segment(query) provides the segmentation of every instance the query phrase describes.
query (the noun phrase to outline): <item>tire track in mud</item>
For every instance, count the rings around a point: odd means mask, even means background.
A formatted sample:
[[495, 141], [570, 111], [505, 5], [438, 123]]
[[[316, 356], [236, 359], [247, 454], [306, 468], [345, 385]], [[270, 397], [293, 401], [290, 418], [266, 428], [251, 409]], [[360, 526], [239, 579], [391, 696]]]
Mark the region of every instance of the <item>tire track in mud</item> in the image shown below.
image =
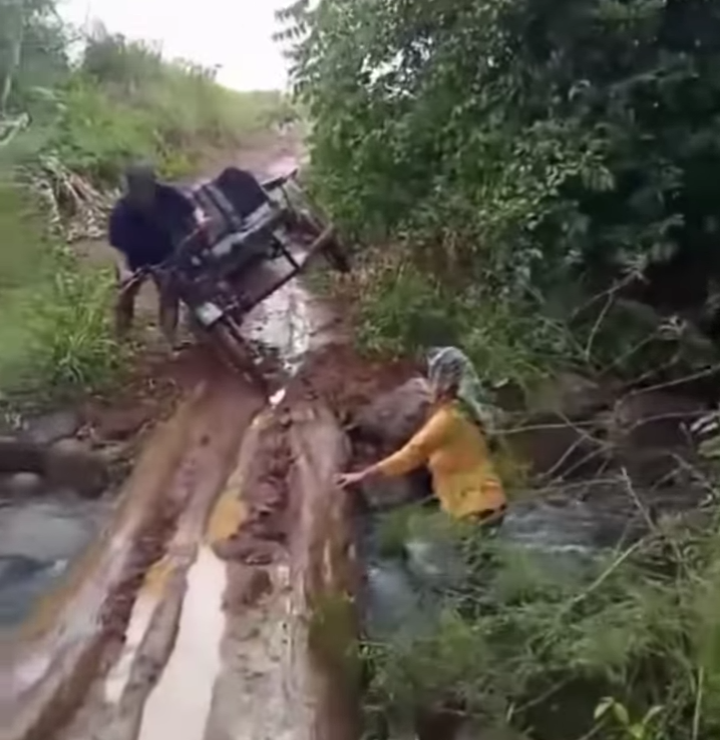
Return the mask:
[[[314, 643], [310, 615], [326, 593], [353, 593], [356, 574], [346, 497], [332, 487], [334, 474], [346, 464], [347, 452], [341, 421], [373, 396], [405, 379], [412, 368], [406, 365], [390, 366], [361, 360], [343, 338], [337, 338], [326, 311], [314, 309], [301, 287], [288, 284], [276, 306], [264, 305], [256, 319], [267, 331], [285, 313], [288, 334], [279, 338], [280, 349], [298, 372], [285, 387], [282, 401], [259, 414], [264, 403], [249, 385], [203, 357], [189, 370], [185, 385], [194, 388], [184, 407], [148, 447], [128, 484], [118, 524], [78, 568], [79, 591], [66, 595], [66, 612], [52, 632], [18, 651], [10, 663], [8, 712], [13, 726], [0, 732], [1, 740], [189, 740], [254, 740], [267, 737], [291, 740], [352, 740], [355, 736], [353, 689], [337, 671], [336, 656], [330, 661]], [[24, 662], [39, 656], [52, 662], [48, 675], [21, 688], [15, 685]], [[67, 632], [77, 631], [78, 609], [86, 609], [81, 632], [68, 641]], [[297, 327], [287, 314], [299, 303], [304, 308]]]
[[[348, 447], [337, 418], [348, 415], [375, 394], [407, 377], [409, 366], [389, 367], [365, 362], [345, 345], [333, 344], [310, 355], [299, 375], [288, 384], [283, 401], [255, 417], [245, 434], [237, 463], [204, 529], [213, 495], [196, 495], [181, 514], [164, 558], [150, 570], [139, 588], [129, 626], [126, 656], [106, 676], [101, 674], [62, 740], [158, 740], [166, 736], [178, 740], [256, 740], [282, 737], [289, 740], [351, 740], [357, 737], [355, 686], [323, 640], [312, 634], [312, 613], [327, 596], [355, 593], [357, 574], [347, 497], [333, 488], [333, 476], [347, 463]], [[341, 639], [349, 640], [354, 632], [350, 613]]]
[[[209, 566], [216, 574], [223, 567], [204, 543], [204, 524], [228, 471], [227, 450], [235, 450], [261, 404], [253, 390], [234, 377], [230, 378], [201, 360], [202, 369], [189, 375], [206, 381], [195, 387], [182, 410], [154, 444], [150, 444], [122, 495], [123, 504], [110, 532], [106, 533], [75, 566], [60, 595], [53, 594], [47, 612], [58, 611], [60, 617], [44, 615], [33, 639], [8, 647], [0, 643], [0, 716], [13, 718], [0, 732], [1, 740], [61, 737], [54, 729], [74, 712], [74, 718], [62, 737], [133, 737], [142, 732], [140, 720], [146, 701], [161, 674], [165, 675], [174, 656], [183, 653], [183, 605], [195, 602], [196, 584], [205, 585]], [[218, 540], [237, 528], [239, 494], [224, 492], [210, 526], [211, 539]], [[233, 564], [229, 566], [236, 574], [229, 598], [246, 602], [244, 574]], [[312, 330], [302, 325], [300, 341], [290, 335], [286, 342], [302, 352]], [[286, 306], [291, 309], [297, 286], [288, 286]], [[202, 578], [193, 577], [199, 562], [206, 571]], [[228, 425], [228, 408], [237, 415]], [[188, 388], [195, 382], [186, 378]]]
[[[181, 605], [186, 573], [197, 553], [197, 543], [217, 494], [226, 479], [243, 434], [264, 403], [259, 395], [241, 380], [214, 367], [202, 367], [203, 379], [183, 408], [150, 443], [129, 482], [115, 526], [78, 567], [79, 590], [69, 594], [52, 629], [4, 656], [0, 676], [9, 689], [2, 694], [7, 703], [1, 714], [13, 720], [0, 731], [1, 738], [50, 738], [53, 731], [81, 702], [93, 677], [102, 677], [117, 657], [140, 588], [151, 565], [159, 561], [167, 572], [163, 593], [175, 598], [159, 599], [159, 608], [151, 618], [148, 633], [155, 641], [151, 654], [130, 677], [136, 679], [139, 671], [147, 681], [164, 666], [163, 658], [152, 659], [152, 652], [160, 653], [160, 633], [166, 637], [166, 650], [172, 649], [172, 624], [179, 616], [179, 605], [173, 618], [173, 602]], [[117, 704], [124, 709], [138, 682], [129, 681]], [[33, 678], [28, 674], [39, 661], [48, 665]], [[154, 628], [154, 622], [170, 625], [167, 629]]]

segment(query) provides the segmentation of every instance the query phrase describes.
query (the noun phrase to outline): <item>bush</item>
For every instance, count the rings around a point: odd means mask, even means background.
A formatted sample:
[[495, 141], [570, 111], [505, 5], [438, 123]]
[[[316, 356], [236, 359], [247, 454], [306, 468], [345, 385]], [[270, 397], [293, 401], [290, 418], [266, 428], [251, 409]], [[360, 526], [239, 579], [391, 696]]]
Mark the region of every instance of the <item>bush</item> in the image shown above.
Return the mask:
[[522, 387], [557, 369], [559, 365], [588, 365], [566, 322], [554, 320], [540, 313], [538, 304], [528, 299], [524, 302], [470, 286], [453, 289], [413, 264], [411, 259], [399, 258], [397, 254], [389, 256], [365, 255], [349, 285], [345, 283], [336, 289], [345, 297], [349, 288], [356, 300], [359, 342], [367, 350], [391, 355], [414, 354], [433, 346], [453, 344], [463, 347], [473, 361], [481, 378], [490, 386], [511, 382]]
[[113, 338], [111, 320], [112, 276], [96, 269], [82, 266], [71, 252], [52, 243], [41, 226], [43, 216], [34, 205], [31, 194], [17, 185], [0, 186], [0, 228], [4, 236], [0, 257], [0, 347], [0, 389], [2, 393], [39, 391], [58, 393], [74, 392], [111, 382], [122, 365], [123, 355]]
[[112, 382], [123, 365], [124, 351], [115, 340], [111, 309], [114, 296], [114, 276], [110, 270], [106, 271], [82, 267], [72, 255], [58, 250], [56, 257], [57, 268], [51, 282], [33, 297], [30, 307], [32, 314], [28, 319], [31, 329], [33, 374], [41, 387], [57, 392], [85, 391], [99, 388]]
[[720, 55], [720, 0], [677, 2], [594, 0], [544, 0], [370, 1], [326, 0], [312, 5], [300, 0], [282, 15], [289, 21], [297, 89], [313, 120], [310, 136], [314, 186], [324, 205], [348, 232], [370, 242], [385, 241], [411, 251], [413, 259], [455, 291], [470, 281], [481, 288], [484, 301], [474, 309], [483, 313], [499, 300], [504, 310], [524, 309], [529, 296], [536, 316], [570, 286], [580, 286], [570, 312], [614, 281], [674, 259], [656, 301], [672, 308], [703, 305], [711, 276], [720, 268], [717, 255], [719, 195], [711, 175], [720, 160], [720, 103], [713, 72]]
[[3, 349], [0, 365], [0, 389], [3, 394], [34, 394], [58, 396], [69, 396], [106, 387], [114, 382], [125, 365], [126, 351], [115, 341], [112, 322], [111, 301], [114, 295], [113, 276], [95, 268], [83, 268], [75, 259], [63, 254], [54, 259], [56, 267], [52, 273], [48, 272], [45, 279], [2, 293], [0, 300], [3, 310], [4, 325], [0, 333]]

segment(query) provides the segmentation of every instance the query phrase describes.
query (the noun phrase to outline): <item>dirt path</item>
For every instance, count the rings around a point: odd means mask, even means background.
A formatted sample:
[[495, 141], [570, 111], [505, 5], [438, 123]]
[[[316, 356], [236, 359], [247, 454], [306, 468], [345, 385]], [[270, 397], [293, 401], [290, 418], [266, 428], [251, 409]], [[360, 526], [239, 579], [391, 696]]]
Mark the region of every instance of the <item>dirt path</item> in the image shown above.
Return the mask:
[[[347, 593], [354, 575], [352, 541], [347, 527], [346, 498], [334, 489], [332, 479], [345, 463], [347, 448], [329, 402], [346, 404], [365, 395], [373, 368], [356, 368], [351, 379], [352, 354], [338, 345], [316, 350], [311, 363], [290, 383], [284, 402], [260, 414], [261, 400], [249, 385], [199, 361], [195, 369], [199, 380], [176, 415], [151, 439], [124, 493], [124, 510], [91, 555], [76, 567], [76, 576], [54, 603], [55, 616], [33, 639], [8, 650], [1, 674], [5, 703], [0, 712], [13, 721], [0, 732], [2, 740], [33, 738], [65, 740], [128, 740], [258, 738], [320, 738], [332, 740], [355, 737], [353, 686], [340, 684], [336, 669], [317, 657], [308, 625], [315, 604], [327, 593]], [[326, 372], [328, 355], [339, 360], [336, 372]], [[341, 386], [355, 389], [348, 395], [339, 394]]]
[[[394, 384], [408, 368], [382, 373], [358, 360], [349, 348], [342, 321], [294, 281], [257, 308], [245, 323], [249, 337], [265, 344], [280, 360], [286, 385], [266, 409], [259, 393], [244, 380], [225, 371], [197, 347], [183, 357], [175, 379], [183, 399], [171, 418], [153, 432], [120, 495], [120, 505], [103, 533], [20, 630], [0, 640], [0, 714], [4, 719], [0, 740], [215, 740], [277, 738], [292, 740], [351, 740], [357, 736], [355, 689], [312, 630], [313, 614], [325, 597], [352, 593], [357, 575], [345, 496], [334, 488], [334, 475], [346, 465], [348, 450], [338, 420], [377, 390], [378, 379]], [[297, 143], [276, 141], [238, 154], [235, 162], [262, 175], [278, 175], [297, 166]], [[116, 258], [107, 245], [92, 242], [78, 247], [88, 260], [105, 265]], [[149, 317], [155, 312], [155, 297], [147, 290], [140, 308]], [[354, 630], [350, 613], [341, 631], [347, 640]]]
[[[10, 719], [0, 731], [0, 740], [161, 740], [222, 740], [232, 738], [351, 738], [356, 735], [352, 712], [331, 710], [331, 706], [353, 707], [351, 686], [343, 691], [334, 672], [313, 653], [309, 624], [318, 597], [350, 589], [353, 553], [345, 515], [346, 499], [333, 488], [333, 476], [343, 467], [347, 452], [343, 434], [331, 409], [347, 376], [342, 365], [343, 324], [297, 283], [290, 283], [248, 316], [247, 332], [275, 352], [290, 383], [264, 412], [261, 396], [243, 380], [224, 371], [197, 348], [184, 358], [177, 380], [184, 399], [172, 417], [153, 433], [120, 496], [120, 504], [106, 530], [17, 633], [5, 635], [0, 643], [0, 716]], [[272, 176], [297, 164], [291, 145], [239, 156], [241, 165]], [[108, 247], [93, 243], [92, 261], [115, 259]], [[324, 377], [329, 352], [340, 373], [331, 381]]]

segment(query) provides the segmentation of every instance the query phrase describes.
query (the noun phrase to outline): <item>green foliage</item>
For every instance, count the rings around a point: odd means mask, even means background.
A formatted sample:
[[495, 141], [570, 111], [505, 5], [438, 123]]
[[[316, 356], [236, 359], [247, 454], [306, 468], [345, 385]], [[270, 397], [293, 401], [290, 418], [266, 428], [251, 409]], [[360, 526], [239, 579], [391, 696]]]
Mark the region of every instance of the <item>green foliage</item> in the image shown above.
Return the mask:
[[720, 204], [710, 175], [718, 160], [718, 89], [712, 70], [719, 60], [720, 5], [716, 2], [665, 3], [648, 0], [627, 6], [612, 0], [588, 0], [548, 3], [541, 0], [475, 0], [405, 2], [322, 0], [315, 10], [299, 9], [301, 25], [308, 30], [297, 49], [296, 82], [315, 119], [311, 139], [318, 187], [341, 218], [357, 227], [405, 228], [437, 248], [471, 250], [480, 273], [520, 288], [562, 278], [581, 261], [624, 262], [654, 258], [694, 238], [714, 238], [717, 226], [702, 219], [713, 216]]
[[42, 110], [45, 90], [54, 86], [67, 77], [69, 73], [68, 57], [66, 51], [68, 40], [66, 30], [58, 18], [53, 0], [5, 0], [0, 5], [0, 115], [15, 110]]
[[[707, 277], [719, 269], [720, 199], [713, 177], [720, 161], [720, 90], [715, 72], [720, 62], [720, 1], [710, 0], [680, 2], [596, 0], [453, 0], [366, 0], [321, 0], [316, 5], [298, 1], [281, 14], [298, 93], [311, 114], [312, 182], [321, 200], [350, 234], [406, 246], [415, 262], [454, 290], [470, 281], [483, 289], [474, 307], [480, 324], [489, 305], [524, 308], [530, 295], [537, 316], [570, 287], [576, 295], [570, 313], [610, 283], [674, 255], [696, 268], [690, 300], [701, 304]], [[386, 324], [398, 323], [392, 306]]]
[[657, 731], [655, 725], [657, 724], [663, 708], [659, 706], [650, 707], [640, 721], [633, 722], [626, 707], [610, 697], [605, 697], [597, 707], [595, 713], [595, 719], [599, 720], [607, 716], [611, 716], [616, 724], [620, 729], [623, 740], [652, 740], [663, 737]]
[[[165, 176], [172, 178], [188, 175], [202, 157], [215, 150], [228, 150], [275, 123], [290, 119], [295, 113], [289, 101], [279, 92], [238, 93], [215, 83], [215, 71], [181, 60], [165, 60], [157, 49], [145, 43], [110, 34], [99, 25], [84, 42], [80, 64], [72, 71], [67, 60], [68, 31], [57, 21], [52, 0], [35, 0], [37, 12], [14, 0], [7, 8], [0, 6], [0, 29], [5, 15], [25, 22], [25, 34], [7, 39], [5, 56], [0, 33], [0, 79], [11, 80], [9, 101], [11, 108], [28, 111], [33, 115], [32, 136], [23, 135], [20, 150], [15, 146], [11, 162], [5, 151], [5, 164], [31, 163], [39, 151], [54, 154], [70, 169], [104, 183], [116, 183], [120, 170], [132, 159], [153, 159]], [[16, 63], [10, 65], [11, 51]]]
[[0, 229], [4, 235], [0, 258], [0, 310], [3, 320], [0, 324], [0, 389], [4, 392], [47, 392], [63, 394], [82, 391], [111, 382], [122, 365], [125, 356], [113, 339], [109, 301], [112, 296], [112, 277], [95, 269], [84, 268], [70, 252], [50, 243], [41, 228], [42, 216], [32, 204], [31, 196], [19, 187], [7, 185], [0, 187]]
[[717, 536], [712, 529], [706, 534], [680, 529], [660, 530], [628, 551], [604, 561], [585, 561], [527, 550], [484, 537], [466, 528], [433, 527], [433, 515], [422, 532], [444, 546], [451, 544], [466, 565], [464, 585], [437, 580], [430, 585], [439, 612], [432, 630], [413, 634], [403, 629], [382, 643], [367, 643], [362, 650], [371, 677], [366, 697], [369, 724], [377, 726], [378, 714], [394, 722], [409, 722], [419, 708], [438, 710], [449, 706], [490, 726], [506, 720], [538, 740], [575, 740], [586, 733], [619, 740], [659, 738], [711, 740], [720, 728], [720, 707], [710, 692], [720, 672], [716, 642]]
[[29, 322], [31, 328], [33, 372], [42, 387], [56, 392], [84, 391], [106, 385], [117, 376], [126, 354], [115, 340], [112, 322], [112, 301], [114, 297], [114, 277], [111, 271], [84, 268], [72, 254], [58, 250], [55, 256], [56, 268], [52, 280], [46, 288], [33, 296], [30, 308], [32, 312]]
[[509, 380], [522, 386], [564, 364], [584, 363], [580, 349], [566, 323], [542, 316], [537, 301], [495, 296], [490, 292], [471, 285], [464, 288], [452, 288], [413, 265], [411, 261], [379, 260], [371, 256], [366, 267], [360, 267], [356, 278], [359, 301], [359, 340], [364, 348], [389, 354], [411, 354], [432, 345], [456, 344], [462, 346], [474, 362], [483, 380], [491, 387]]
[[33, 198], [18, 182], [47, 185], [43, 162], [59, 162], [61, 171], [84, 177], [100, 185], [115, 185], [124, 166], [133, 159], [152, 159], [167, 178], [178, 178], [194, 171], [200, 161], [217, 151], [227, 151], [273, 124], [291, 117], [293, 109], [280, 93], [237, 93], [216, 84], [214, 72], [183, 61], [166, 61], [154, 47], [109, 34], [101, 26], [82, 42], [78, 63], [69, 64], [70, 32], [57, 17], [55, 0], [6, 0], [0, 4], [0, 232], [4, 236], [0, 245], [0, 347], [0, 387], [3, 393], [20, 390], [66, 393], [111, 382], [125, 358], [111, 335], [109, 303], [112, 293], [111, 276], [85, 267], [46, 238], [47, 217], [32, 206]]
[[236, 93], [215, 83], [213, 71], [182, 61], [167, 61], [153, 48], [144, 43], [109, 34], [100, 27], [86, 42], [82, 65], [77, 73], [60, 92], [61, 107], [55, 135], [49, 145], [68, 168], [106, 182], [114, 182], [129, 160], [141, 158], [155, 160], [165, 176], [172, 178], [186, 175], [197, 163], [198, 158], [214, 149], [226, 149], [240, 144], [243, 138], [263, 130], [286, 113], [287, 103], [279, 93]]

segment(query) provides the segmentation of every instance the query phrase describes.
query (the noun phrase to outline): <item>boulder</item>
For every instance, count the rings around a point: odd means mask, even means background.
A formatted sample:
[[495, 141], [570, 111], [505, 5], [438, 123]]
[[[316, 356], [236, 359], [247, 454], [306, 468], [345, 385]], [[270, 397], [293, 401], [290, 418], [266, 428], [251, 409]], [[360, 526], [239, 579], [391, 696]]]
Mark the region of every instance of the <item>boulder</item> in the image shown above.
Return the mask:
[[36, 473], [30, 472], [18, 472], [5, 477], [0, 484], [0, 490], [5, 493], [11, 496], [24, 497], [36, 496], [42, 493], [44, 488], [44, 482], [42, 477]]
[[353, 430], [362, 437], [382, 444], [383, 448], [397, 448], [406, 442], [418, 429], [426, 419], [431, 400], [430, 388], [424, 378], [414, 378], [397, 388], [381, 395], [357, 414], [354, 421]]
[[523, 463], [527, 464], [531, 473], [535, 475], [550, 475], [554, 478], [569, 477], [573, 478], [593, 475], [608, 464], [609, 450], [605, 442], [596, 436], [597, 430], [590, 424], [579, 425], [568, 422], [567, 418], [558, 414], [547, 413], [530, 415], [510, 429], [504, 431], [503, 436], [513, 456]]
[[641, 488], [650, 488], [674, 486], [685, 483], [691, 484], [692, 451], [687, 448], [620, 448], [616, 455], [617, 463], [625, 469], [633, 486]]
[[61, 439], [71, 437], [77, 432], [81, 425], [80, 415], [73, 411], [69, 410], [54, 412], [27, 419], [21, 439], [41, 445], [49, 445]]
[[97, 436], [102, 439], [116, 441], [125, 441], [137, 434], [143, 426], [151, 420], [153, 415], [153, 408], [149, 405], [141, 405], [128, 408], [108, 409], [99, 414], [95, 424]]
[[103, 456], [94, 452], [81, 442], [73, 439], [59, 441], [48, 449], [45, 461], [45, 476], [50, 487], [57, 488], [70, 488], [83, 497], [92, 498], [99, 496], [107, 487], [109, 480], [107, 464]]
[[694, 444], [689, 430], [691, 425], [708, 413], [704, 403], [696, 399], [663, 391], [641, 390], [627, 395], [616, 403], [610, 421], [609, 438], [616, 447], [652, 448], [668, 448], [689, 447]]
[[39, 473], [43, 472], [45, 460], [45, 448], [32, 442], [24, 441], [9, 437], [0, 437], [0, 473], [30, 472]]
[[554, 376], [541, 380], [534, 388], [527, 392], [527, 408], [532, 413], [553, 413], [571, 420], [588, 419], [600, 411], [611, 407], [613, 402], [612, 389], [584, 376], [571, 372], [561, 372]]
[[524, 389], [520, 384], [508, 381], [504, 381], [493, 388], [493, 395], [497, 408], [505, 412], [522, 412], [526, 410], [526, 394]]

